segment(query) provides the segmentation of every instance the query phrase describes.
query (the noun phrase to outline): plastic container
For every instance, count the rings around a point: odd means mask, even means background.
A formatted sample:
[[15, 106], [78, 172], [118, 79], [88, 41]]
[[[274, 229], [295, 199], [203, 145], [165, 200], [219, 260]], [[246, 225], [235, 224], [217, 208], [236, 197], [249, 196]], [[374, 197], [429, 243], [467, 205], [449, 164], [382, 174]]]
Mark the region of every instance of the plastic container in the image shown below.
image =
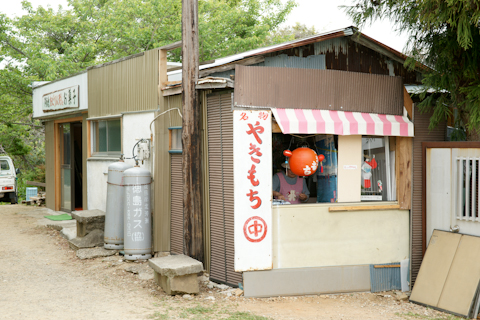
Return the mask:
[[38, 195], [38, 188], [36, 187], [27, 187], [26, 190], [26, 201], [29, 201], [30, 199], [30, 197], [34, 197]]

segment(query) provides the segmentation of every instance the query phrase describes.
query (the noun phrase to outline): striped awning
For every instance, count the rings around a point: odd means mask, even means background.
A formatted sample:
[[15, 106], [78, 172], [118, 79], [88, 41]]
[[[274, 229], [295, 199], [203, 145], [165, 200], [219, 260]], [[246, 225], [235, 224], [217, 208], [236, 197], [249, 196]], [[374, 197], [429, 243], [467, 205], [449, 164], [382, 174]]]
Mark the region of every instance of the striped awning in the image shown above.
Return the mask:
[[414, 137], [414, 125], [406, 116], [388, 115], [367, 113], [309, 109], [287, 109], [271, 108], [272, 111], [279, 126], [284, 134], [324, 134], [347, 135], [365, 135], [388, 136], [397, 136]]

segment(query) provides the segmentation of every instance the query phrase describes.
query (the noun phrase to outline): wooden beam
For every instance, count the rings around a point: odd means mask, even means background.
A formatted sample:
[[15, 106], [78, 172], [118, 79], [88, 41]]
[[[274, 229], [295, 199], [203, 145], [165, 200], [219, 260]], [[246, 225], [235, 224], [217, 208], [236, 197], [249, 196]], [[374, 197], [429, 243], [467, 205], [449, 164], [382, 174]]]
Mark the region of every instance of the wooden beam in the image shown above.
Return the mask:
[[396, 210], [400, 209], [400, 205], [394, 204], [396, 205], [374, 205], [354, 206], [347, 206], [329, 207], [329, 212], [338, 212], [357, 211], [369, 211], [390, 210]]
[[413, 119], [413, 102], [404, 85], [403, 89], [404, 93], [404, 107], [406, 108], [407, 112], [408, 115], [410, 119]]
[[182, 68], [183, 90], [182, 96], [183, 108], [182, 129], [183, 155], [183, 193], [184, 215], [184, 253], [189, 256], [202, 262], [204, 261], [203, 220], [203, 211], [201, 187], [202, 168], [201, 147], [201, 117], [199, 100], [199, 96], [195, 86], [198, 78], [199, 62], [198, 19], [198, 0], [182, 0]]
[[407, 137], [397, 137], [396, 140], [395, 156], [396, 168], [397, 192], [397, 200], [399, 204], [401, 209], [411, 209], [412, 193], [412, 171], [413, 149], [413, 138]]
[[168, 51], [181, 47], [182, 47], [182, 41], [178, 41], [161, 47], [160, 47], [157, 49]]
[[46, 183], [37, 182], [33, 181], [26, 181], [26, 185], [29, 185], [41, 187], [46, 187]]
[[232, 62], [229, 64], [210, 68], [199, 71], [199, 76], [201, 77], [205, 77], [211, 74], [235, 69], [235, 65], [250, 65], [260, 63], [264, 61], [266, 59], [262, 56], [255, 56], [253, 57], [244, 59]]

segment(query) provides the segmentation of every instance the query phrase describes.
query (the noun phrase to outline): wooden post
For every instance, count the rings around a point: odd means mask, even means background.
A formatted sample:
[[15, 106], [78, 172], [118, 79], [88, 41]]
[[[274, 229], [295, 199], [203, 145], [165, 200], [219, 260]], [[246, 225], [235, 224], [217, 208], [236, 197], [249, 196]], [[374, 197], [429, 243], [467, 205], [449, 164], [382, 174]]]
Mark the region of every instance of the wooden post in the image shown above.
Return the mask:
[[183, 151], [183, 185], [184, 219], [184, 253], [189, 256], [203, 262], [204, 258], [203, 235], [203, 219], [201, 185], [201, 146], [200, 121], [201, 117], [198, 94], [195, 88], [196, 82], [198, 78], [199, 60], [198, 21], [198, 0], [182, 0], [182, 75], [183, 91], [182, 95], [183, 109], [182, 133]]

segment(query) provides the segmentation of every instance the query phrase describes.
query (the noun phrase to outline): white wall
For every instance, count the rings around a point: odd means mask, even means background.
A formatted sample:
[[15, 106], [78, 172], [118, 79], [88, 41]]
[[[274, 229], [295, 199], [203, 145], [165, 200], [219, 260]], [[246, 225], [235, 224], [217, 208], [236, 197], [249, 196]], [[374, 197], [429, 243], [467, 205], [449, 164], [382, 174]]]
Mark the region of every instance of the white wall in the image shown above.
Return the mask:
[[[72, 113], [72, 111], [84, 110], [88, 110], [88, 91], [87, 72], [86, 72], [67, 78], [43, 85], [37, 88], [33, 88], [33, 114], [34, 118], [56, 115], [59, 115], [67, 113]], [[64, 89], [75, 85], [79, 86], [79, 109], [70, 109], [55, 111], [43, 112], [42, 107], [42, 99], [43, 95], [54, 92], [58, 90]]]
[[[348, 204], [331, 203], [319, 204], [287, 205], [273, 207], [273, 269], [357, 265], [399, 262], [404, 259], [409, 258], [409, 210], [352, 211], [348, 212], [329, 212], [328, 208], [334, 206], [343, 206]], [[354, 203], [355, 206], [364, 204]], [[394, 204], [382, 202], [382, 204]]]
[[[99, 209], [105, 211], [106, 207], [107, 181], [108, 166], [118, 160], [115, 159], [101, 160], [94, 160], [91, 157], [87, 162], [87, 193], [88, 209]], [[122, 149], [125, 157], [132, 158], [132, 149], [135, 143], [141, 138], [146, 138], [150, 139], [150, 133], [149, 126], [154, 117], [153, 111], [147, 113], [125, 114], [122, 118]], [[152, 172], [153, 178], [153, 151], [151, 147], [150, 152], [150, 158], [143, 163], [139, 163], [140, 167], [144, 168]], [[129, 159], [124, 161], [132, 166], [135, 164], [133, 160]], [[154, 130], [154, 123], [151, 128]]]

